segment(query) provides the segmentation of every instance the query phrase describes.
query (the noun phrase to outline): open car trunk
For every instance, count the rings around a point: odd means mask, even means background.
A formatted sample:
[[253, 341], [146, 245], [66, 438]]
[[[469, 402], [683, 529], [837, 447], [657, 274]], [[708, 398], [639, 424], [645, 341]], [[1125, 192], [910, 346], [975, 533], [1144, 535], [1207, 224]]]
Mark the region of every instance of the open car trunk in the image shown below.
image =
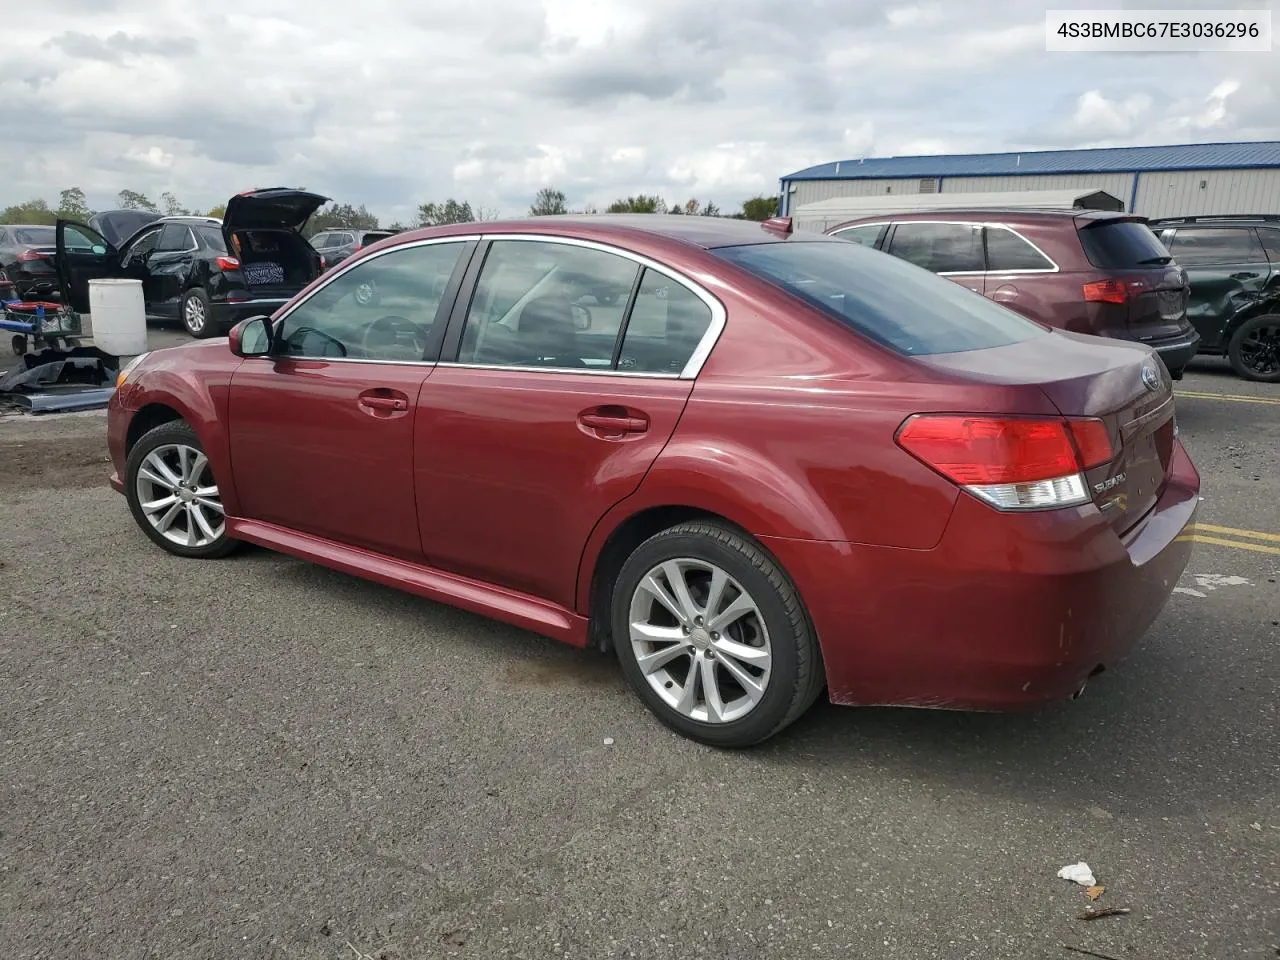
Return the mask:
[[265, 298], [294, 295], [321, 273], [321, 258], [298, 232], [284, 229], [235, 230], [232, 234], [231, 252], [240, 261], [240, 273], [245, 286], [252, 295]]

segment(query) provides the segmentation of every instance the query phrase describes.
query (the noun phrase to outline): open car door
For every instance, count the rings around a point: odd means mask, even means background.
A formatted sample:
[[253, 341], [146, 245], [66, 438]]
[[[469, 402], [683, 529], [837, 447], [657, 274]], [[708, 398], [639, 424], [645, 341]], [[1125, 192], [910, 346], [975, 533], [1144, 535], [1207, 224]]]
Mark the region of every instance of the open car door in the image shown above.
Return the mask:
[[124, 276], [120, 266], [118, 250], [98, 232], [87, 226], [76, 222], [59, 219], [56, 223], [56, 243], [55, 262], [62, 302], [78, 313], [87, 313], [89, 309], [89, 280]]

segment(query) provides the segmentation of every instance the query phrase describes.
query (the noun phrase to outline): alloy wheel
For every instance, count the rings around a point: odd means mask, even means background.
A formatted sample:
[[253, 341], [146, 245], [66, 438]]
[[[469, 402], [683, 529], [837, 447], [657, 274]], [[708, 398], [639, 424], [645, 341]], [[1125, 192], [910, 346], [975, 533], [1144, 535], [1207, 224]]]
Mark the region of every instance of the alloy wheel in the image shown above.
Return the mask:
[[184, 322], [190, 332], [197, 333], [203, 331], [207, 320], [205, 307], [203, 302], [199, 297], [188, 296], [183, 305]]
[[767, 689], [773, 660], [769, 634], [761, 611], [752, 596], [723, 569], [708, 561], [686, 557], [667, 560], [647, 571], [632, 594], [628, 619], [630, 640], [635, 659], [649, 685], [670, 708], [688, 719], [720, 725], [742, 719], [759, 704]]
[[1262, 376], [1271, 376], [1280, 370], [1280, 323], [1258, 325], [1244, 336], [1239, 348], [1240, 363], [1255, 374]]
[[143, 515], [157, 533], [177, 545], [195, 548], [207, 546], [222, 538], [225, 530], [224, 509], [205, 454], [197, 448], [184, 444], [175, 443], [159, 446], [146, 455], [138, 469], [136, 483], [137, 500]]

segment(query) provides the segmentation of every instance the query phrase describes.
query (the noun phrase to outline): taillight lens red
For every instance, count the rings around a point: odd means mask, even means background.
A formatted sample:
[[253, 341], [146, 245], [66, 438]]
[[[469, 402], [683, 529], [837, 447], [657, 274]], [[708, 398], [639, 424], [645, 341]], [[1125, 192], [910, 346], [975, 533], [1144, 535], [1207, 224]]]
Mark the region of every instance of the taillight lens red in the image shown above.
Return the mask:
[[1128, 291], [1124, 282], [1117, 280], [1103, 280], [1083, 284], [1083, 294], [1086, 302], [1100, 302], [1118, 304], [1126, 304], [1128, 297]]
[[1115, 453], [1108, 428], [1104, 422], [1095, 418], [1073, 418], [1066, 421], [1070, 430], [1080, 457], [1080, 466], [1086, 470], [1109, 463], [1114, 459]]
[[1003, 418], [979, 416], [920, 415], [909, 419], [898, 432], [898, 442], [905, 450], [958, 484], [966, 486], [1034, 482], [1078, 473], [1081, 467], [1065, 420], [1058, 419]]
[[37, 251], [28, 250], [18, 253], [17, 260], [21, 262], [28, 262], [48, 260], [49, 254]]
[[218, 268], [223, 271], [232, 270], [236, 270], [240, 268], [240, 261], [235, 257], [222, 255], [217, 257], [215, 261]]

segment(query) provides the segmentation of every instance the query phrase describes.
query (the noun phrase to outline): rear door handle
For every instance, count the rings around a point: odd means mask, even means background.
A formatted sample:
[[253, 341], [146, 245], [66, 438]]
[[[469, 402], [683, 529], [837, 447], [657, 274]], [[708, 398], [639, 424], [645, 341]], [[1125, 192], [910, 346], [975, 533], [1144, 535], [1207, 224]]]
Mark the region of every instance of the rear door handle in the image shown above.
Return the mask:
[[360, 401], [362, 405], [373, 409], [402, 411], [408, 409], [408, 405], [407, 400], [393, 397], [371, 396], [366, 397], [362, 397]]
[[1260, 274], [1252, 272], [1239, 272], [1231, 275], [1231, 279], [1243, 280], [1256, 278]]
[[642, 419], [635, 417], [585, 413], [580, 416], [580, 423], [590, 428], [613, 433], [637, 433], [647, 431], [648, 423]]

